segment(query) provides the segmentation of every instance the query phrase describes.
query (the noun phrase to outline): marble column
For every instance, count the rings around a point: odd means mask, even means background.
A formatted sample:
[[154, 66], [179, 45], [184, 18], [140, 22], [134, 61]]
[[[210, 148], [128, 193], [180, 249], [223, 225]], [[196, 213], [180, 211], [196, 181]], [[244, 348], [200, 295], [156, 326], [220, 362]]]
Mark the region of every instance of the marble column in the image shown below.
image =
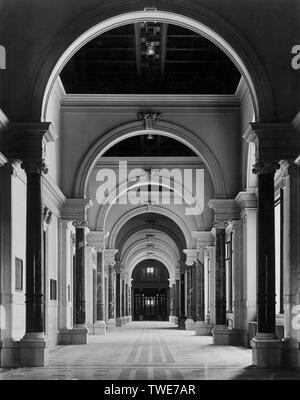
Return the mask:
[[47, 356], [45, 338], [45, 280], [43, 244], [43, 221], [42, 217], [43, 213], [42, 200], [42, 174], [46, 172], [46, 168], [43, 161], [37, 159], [23, 162], [22, 166], [25, 170], [27, 177], [27, 183], [26, 216], [27, 220], [26, 229], [26, 333], [24, 337], [20, 342], [21, 346], [20, 355], [20, 362], [22, 366], [44, 366]]
[[170, 283], [170, 309], [169, 322], [174, 323], [175, 323], [175, 284], [171, 282]]
[[109, 264], [108, 267], [108, 316], [107, 329], [112, 329], [116, 326], [115, 313], [115, 289], [114, 274], [115, 274], [113, 265]]
[[193, 319], [192, 310], [192, 294], [194, 287], [193, 289], [192, 282], [192, 273], [193, 263], [192, 265], [188, 265], [186, 266], [187, 278], [187, 317], [185, 323], [186, 330], [194, 330], [195, 326], [195, 323]]
[[252, 341], [253, 353], [253, 364], [262, 367], [281, 367], [281, 359], [282, 343], [276, 338], [275, 331], [275, 244], [274, 221], [274, 178], [275, 172], [278, 167], [278, 163], [270, 161], [260, 162], [254, 165], [253, 172], [258, 175], [258, 202], [257, 225], [257, 332], [255, 337]]
[[122, 325], [124, 325], [127, 323], [126, 312], [126, 293], [125, 286], [124, 275], [122, 280], [121, 278], [121, 281], [121, 317], [122, 322], [121, 320]]
[[116, 309], [116, 327], [120, 327], [122, 326], [121, 309], [121, 274], [120, 267], [121, 266], [117, 265], [115, 267], [115, 272], [116, 282], [115, 289]]
[[175, 318], [174, 322], [177, 326], [178, 325], [179, 315], [180, 297], [180, 280], [178, 279], [176, 279], [175, 290]]
[[208, 281], [209, 287], [209, 324], [213, 326], [215, 326], [216, 322], [216, 318], [215, 299], [215, 246], [208, 246], [207, 249], [209, 257], [209, 283]]
[[74, 221], [73, 226], [74, 224], [76, 232], [75, 235], [75, 319], [74, 323], [75, 327], [85, 327], [86, 322], [85, 295], [85, 229], [87, 226], [86, 220], [80, 221]]
[[185, 331], [185, 323], [186, 319], [185, 310], [185, 272], [181, 271], [180, 274], [179, 294], [179, 300], [180, 298], [179, 305], [179, 315], [178, 328], [180, 329], [184, 329]]
[[[242, 345], [249, 347], [250, 341], [254, 336], [249, 333], [253, 330], [250, 328], [256, 326], [256, 269], [252, 266], [257, 264], [257, 240], [256, 236], [257, 226], [257, 196], [253, 189], [241, 192], [236, 196], [236, 201], [240, 206], [240, 214], [241, 222], [233, 225], [233, 261], [234, 281], [237, 277], [241, 283], [234, 282], [234, 287], [235, 299], [240, 298], [240, 312], [235, 313], [236, 327], [242, 329]], [[242, 323], [238, 325], [237, 314], [241, 317]], [[236, 308], [238, 303], [234, 299], [234, 307]], [[240, 254], [237, 254], [238, 249], [240, 249]], [[241, 264], [242, 270], [240, 268]]]
[[133, 321], [132, 320], [132, 287], [130, 282], [128, 285], [128, 310], [129, 322]]
[[[201, 261], [197, 258], [196, 265], [196, 281], [197, 285], [196, 296], [196, 305], [197, 303], [196, 311], [196, 315], [195, 332], [197, 336], [203, 336], [211, 334], [211, 327], [208, 325], [206, 325], [205, 318], [205, 280], [204, 257], [200, 255]], [[204, 249], [202, 249], [201, 252], [204, 253]]]
[[216, 234], [215, 242], [215, 326], [213, 329], [213, 340], [214, 344], [220, 345], [224, 345], [228, 344], [228, 332], [226, 316], [226, 274], [225, 251], [225, 242], [227, 222], [219, 222], [215, 222], [215, 236]]
[[298, 164], [290, 160], [282, 163], [281, 168], [283, 175], [283, 206], [284, 210], [283, 225], [283, 247], [284, 301], [284, 320], [285, 324], [284, 331], [283, 366], [288, 368], [295, 367], [300, 367], [300, 273], [300, 253], [299, 249], [300, 233], [300, 168]]
[[104, 287], [105, 279], [105, 273], [104, 256], [102, 248], [97, 249], [97, 261], [96, 280], [97, 284], [96, 295], [96, 311], [97, 309], [96, 321], [93, 328], [94, 335], [106, 335], [105, 310], [105, 285]]

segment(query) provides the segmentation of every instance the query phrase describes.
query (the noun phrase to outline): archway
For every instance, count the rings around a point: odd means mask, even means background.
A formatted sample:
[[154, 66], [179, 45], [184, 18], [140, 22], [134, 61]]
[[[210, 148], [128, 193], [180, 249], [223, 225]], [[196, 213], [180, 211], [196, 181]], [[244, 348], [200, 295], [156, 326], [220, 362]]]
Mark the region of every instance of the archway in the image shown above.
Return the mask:
[[132, 273], [132, 277], [133, 307], [132, 306], [133, 314], [133, 320], [159, 320], [164, 321], [168, 320], [169, 312], [169, 274], [167, 269], [162, 262], [154, 259], [149, 259], [141, 262], [135, 267]]
[[[36, 75], [29, 91], [29, 114], [33, 115], [40, 106], [42, 121], [46, 120], [48, 102], [55, 80], [66, 63], [83, 45], [98, 35], [116, 27], [131, 23], [136, 23], [144, 21], [156, 21], [176, 24], [199, 33], [210, 40], [223, 50], [237, 67], [243, 76], [250, 91], [257, 121], [263, 118], [271, 119], [274, 114], [274, 108], [271, 89], [263, 67], [256, 55], [245, 40], [227, 24], [206, 10], [197, 6], [192, 14], [197, 16], [199, 20], [169, 11], [159, 11], [152, 9], [130, 12], [115, 16], [117, 11], [106, 12], [107, 19], [87, 29], [88, 23], [84, 20], [74, 22], [73, 30], [69, 28], [53, 41], [49, 47], [49, 51], [36, 67]], [[100, 20], [101, 16], [94, 14], [89, 16], [89, 21]], [[188, 15], [191, 11], [183, 5], [182, 10]]]

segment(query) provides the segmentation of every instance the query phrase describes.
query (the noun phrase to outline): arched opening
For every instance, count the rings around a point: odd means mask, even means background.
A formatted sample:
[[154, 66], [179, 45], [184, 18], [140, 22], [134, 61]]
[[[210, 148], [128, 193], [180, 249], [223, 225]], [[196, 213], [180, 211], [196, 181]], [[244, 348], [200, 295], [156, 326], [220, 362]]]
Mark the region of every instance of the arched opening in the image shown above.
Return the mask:
[[[215, 15], [213, 19], [204, 9], [201, 15], [203, 22], [192, 19], [176, 13], [153, 10], [143, 10], [119, 15], [101, 22], [79, 35], [67, 48], [62, 49], [58, 59], [47, 77], [46, 66], [42, 64], [39, 69], [41, 82], [32, 86], [30, 98], [35, 99], [30, 106], [32, 108], [38, 106], [35, 102], [39, 97], [36, 92], [42, 89], [44, 94], [41, 115], [42, 121], [46, 120], [49, 101], [54, 84], [56, 80], [63, 68], [76, 52], [87, 43], [108, 30], [132, 23], [156, 22], [176, 25], [193, 31], [212, 41], [215, 44], [230, 58], [242, 74], [249, 89], [254, 107], [257, 122], [263, 116], [270, 116], [274, 114], [274, 109], [272, 101], [272, 93], [265, 72], [256, 55], [245, 41], [240, 37], [238, 33], [232, 31], [232, 27], [228, 26], [222, 21], [217, 20]], [[53, 65], [53, 59], [57, 58], [57, 49], [54, 56], [51, 52], [48, 56], [50, 61], [48, 65]], [[57, 47], [57, 39], [54, 46]], [[208, 25], [212, 24], [213, 28]]]
[[153, 259], [141, 261], [135, 268], [132, 273], [133, 308], [133, 319], [137, 321], [146, 320], [167, 321], [169, 316], [169, 274], [167, 268], [160, 262]]

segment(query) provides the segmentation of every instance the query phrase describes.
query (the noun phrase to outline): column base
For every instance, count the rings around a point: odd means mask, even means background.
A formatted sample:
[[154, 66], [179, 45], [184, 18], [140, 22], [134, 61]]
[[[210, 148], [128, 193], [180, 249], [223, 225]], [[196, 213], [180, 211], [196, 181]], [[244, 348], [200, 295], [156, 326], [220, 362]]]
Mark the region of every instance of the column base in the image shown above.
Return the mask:
[[185, 322], [185, 330], [190, 331], [194, 330], [195, 328], [195, 323], [193, 319], [189, 318], [187, 318]]
[[174, 318], [174, 324], [177, 325], [178, 325], [178, 318], [176, 315]]
[[58, 343], [62, 345], [70, 345], [87, 344], [88, 331], [89, 330], [85, 327], [78, 326], [71, 329], [61, 329], [59, 330], [59, 334]]
[[175, 317], [173, 316], [169, 316], [169, 322], [174, 324], [175, 322]]
[[130, 315], [126, 318], [128, 318], [128, 323], [131, 323], [132, 321], [132, 316]]
[[186, 318], [187, 317], [179, 317], [178, 320], [178, 328], [181, 330], [185, 330], [186, 328], [185, 324]]
[[207, 325], [206, 325], [204, 321], [196, 321], [195, 324], [195, 334], [198, 336], [212, 336], [212, 332], [213, 326]]
[[126, 325], [127, 321], [127, 317], [126, 316], [121, 318], [121, 323], [122, 325]]
[[226, 326], [220, 325], [219, 326], [215, 326], [212, 331], [213, 339], [213, 343], [216, 345], [223, 345], [236, 346], [240, 346], [241, 344], [242, 337], [242, 333], [240, 330], [236, 329], [230, 329]]
[[4, 339], [1, 344], [1, 367], [12, 368], [20, 367], [21, 366], [20, 359], [20, 341], [15, 341], [11, 339]]
[[106, 327], [108, 331], [111, 330], [113, 330], [116, 326], [116, 320], [114, 319], [109, 319], [107, 322]]
[[116, 318], [115, 323], [116, 321], [115, 326], [117, 327], [121, 327], [122, 325], [122, 318]]
[[285, 339], [284, 341], [283, 339], [282, 360], [282, 366], [285, 368], [299, 368], [300, 366], [300, 342], [293, 340]]
[[96, 321], [93, 326], [92, 328], [93, 330], [93, 335], [105, 335], [106, 333], [106, 325], [105, 321]]
[[20, 341], [20, 367], [44, 367], [48, 361], [49, 349], [47, 348], [47, 344], [43, 333], [27, 333]]
[[276, 338], [275, 335], [266, 334], [262, 334], [258, 333], [251, 341], [252, 353], [252, 359], [253, 365], [263, 368], [281, 368], [282, 364], [282, 352], [283, 344], [282, 340]]

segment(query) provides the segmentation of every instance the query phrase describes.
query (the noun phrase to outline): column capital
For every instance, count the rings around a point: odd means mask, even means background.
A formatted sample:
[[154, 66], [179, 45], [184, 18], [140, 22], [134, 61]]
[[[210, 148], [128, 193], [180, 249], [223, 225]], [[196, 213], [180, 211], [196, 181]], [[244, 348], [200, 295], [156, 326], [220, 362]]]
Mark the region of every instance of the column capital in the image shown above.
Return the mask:
[[21, 162], [21, 168], [24, 169], [27, 175], [39, 175], [46, 174], [48, 173], [48, 169], [43, 159], [27, 159]]
[[78, 228], [87, 228], [88, 226], [88, 222], [85, 220], [76, 220], [72, 222], [73, 226], [77, 229]]
[[280, 168], [280, 164], [276, 161], [270, 160], [266, 161], [260, 161], [256, 162], [253, 166], [252, 172], [257, 175], [268, 174], [275, 174], [276, 170]]

